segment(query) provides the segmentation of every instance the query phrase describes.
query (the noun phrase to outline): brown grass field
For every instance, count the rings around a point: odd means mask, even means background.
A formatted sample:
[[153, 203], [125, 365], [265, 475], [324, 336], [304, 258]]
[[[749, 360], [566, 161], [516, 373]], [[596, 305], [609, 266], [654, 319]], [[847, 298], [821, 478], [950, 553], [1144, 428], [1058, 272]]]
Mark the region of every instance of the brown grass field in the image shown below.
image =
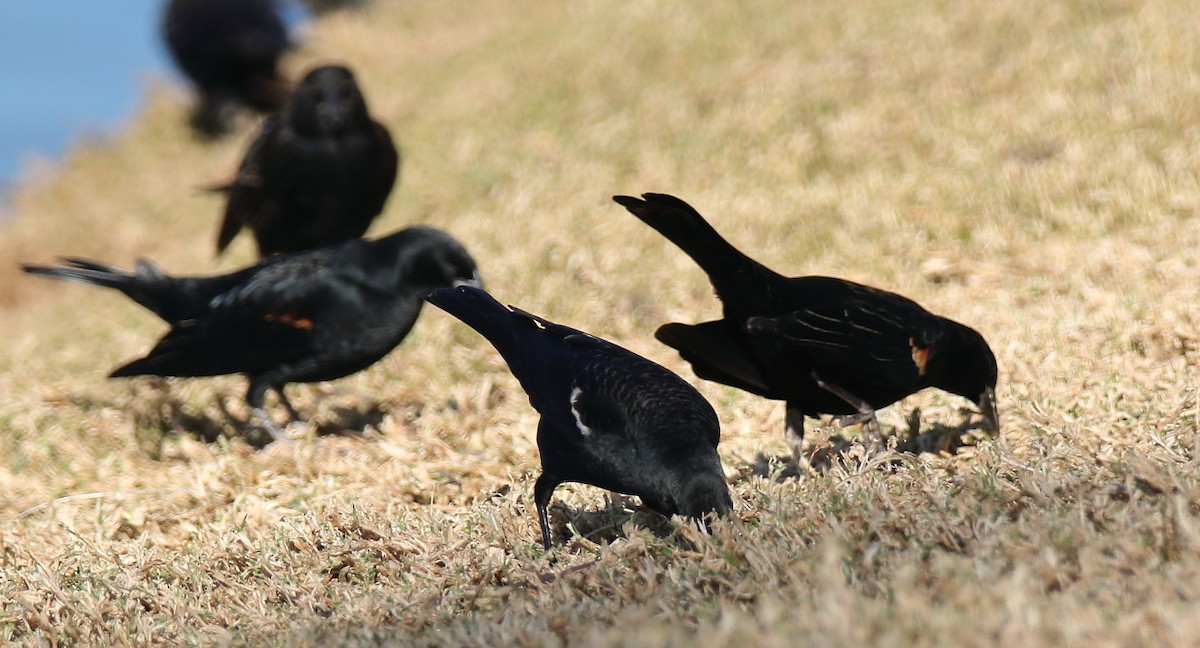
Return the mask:
[[[221, 203], [196, 189], [232, 174], [253, 124], [214, 146], [191, 138], [180, 90], [148, 87], [145, 109], [119, 136], [79, 146], [55, 171], [27, 178], [14, 196], [0, 251], [0, 642], [24, 645], [285, 645], [1195, 646], [1200, 644], [1200, 479], [1197, 383], [1200, 271], [1200, 13], [1192, 0], [1067, 0], [1052, 2], [830, 0], [735, 3], [531, 0], [380, 2], [366, 12], [334, 13], [313, 26], [305, 47], [287, 62], [291, 74], [329, 58], [355, 66], [376, 115], [390, 125], [406, 156], [402, 179], [373, 233], [429, 222], [464, 240], [497, 298], [618, 342], [682, 374], [713, 402], [722, 421], [722, 455], [738, 512], [707, 536], [591, 486], [560, 487], [552, 511], [558, 547], [541, 552], [530, 494], [538, 465], [534, 412], [500, 358], [483, 339], [442, 312], [427, 308], [412, 335], [380, 365], [338, 383], [293, 387], [294, 401], [313, 418], [291, 447], [252, 448], [221, 410], [245, 417], [243, 378], [107, 381], [108, 370], [150, 348], [164, 326], [116, 293], [22, 276], [15, 265], [72, 253], [127, 265], [146, 255], [176, 273], [212, 273], [250, 262], [253, 244], [243, 236], [223, 260], [211, 256]], [[610, 201], [611, 194], [668, 191], [689, 200], [733, 242], [781, 273], [835, 275], [894, 290], [982, 331], [999, 357], [1002, 435], [958, 444], [966, 401], [937, 392], [920, 393], [880, 414], [885, 429], [904, 429], [910, 411], [922, 411], [921, 452], [869, 456], [831, 421], [809, 422], [811, 449], [839, 448], [827, 470], [797, 477], [784, 469], [783, 405], [696, 379], [687, 365], [650, 335], [661, 322], [710, 319], [720, 310], [704, 275], [682, 253]]]

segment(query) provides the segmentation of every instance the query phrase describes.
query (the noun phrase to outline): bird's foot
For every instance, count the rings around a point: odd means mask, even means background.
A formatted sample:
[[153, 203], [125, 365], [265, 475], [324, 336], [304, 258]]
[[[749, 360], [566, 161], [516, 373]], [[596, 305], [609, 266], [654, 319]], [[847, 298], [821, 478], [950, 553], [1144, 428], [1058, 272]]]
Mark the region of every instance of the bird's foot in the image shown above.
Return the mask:
[[286, 434], [285, 430], [272, 420], [269, 414], [265, 409], [260, 407], [251, 409], [251, 419], [258, 428], [267, 432], [272, 438], [274, 442], [282, 442], [288, 444], [293, 444], [292, 439]]
[[862, 437], [864, 441], [879, 449], [887, 448], [887, 440], [880, 426], [877, 418], [872, 413], [868, 419], [862, 423]]
[[796, 409], [788, 408], [785, 413], [785, 432], [786, 440], [793, 456], [797, 474], [803, 474], [809, 471], [811, 467], [808, 459], [803, 452], [804, 420], [804, 414]]

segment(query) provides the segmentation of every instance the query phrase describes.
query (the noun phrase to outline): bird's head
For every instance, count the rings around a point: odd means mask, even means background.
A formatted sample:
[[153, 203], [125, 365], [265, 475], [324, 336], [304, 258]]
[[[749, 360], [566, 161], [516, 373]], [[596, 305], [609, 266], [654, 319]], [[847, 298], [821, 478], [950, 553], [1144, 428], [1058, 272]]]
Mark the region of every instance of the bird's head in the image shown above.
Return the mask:
[[351, 127], [369, 122], [369, 116], [364, 98], [351, 71], [346, 66], [321, 66], [308, 72], [296, 89], [288, 106], [288, 119], [293, 128], [300, 133], [312, 135], [335, 135]]
[[715, 514], [722, 517], [726, 516], [731, 512], [733, 507], [727, 484], [720, 474], [709, 472], [697, 472], [689, 475], [682, 480], [673, 498], [677, 514], [703, 521]]
[[482, 281], [475, 261], [460, 242], [444, 231], [425, 226], [414, 226], [402, 230], [379, 240], [378, 254], [387, 258], [395, 271], [395, 282], [405, 290], [413, 290], [423, 295], [439, 288], [465, 285], [482, 288]]
[[983, 336], [973, 329], [952, 321], [944, 346], [938, 350], [938, 379], [935, 386], [969, 399], [980, 408], [988, 430], [995, 435], [999, 433], [999, 421], [995, 393], [998, 377], [998, 368], [996, 358]]

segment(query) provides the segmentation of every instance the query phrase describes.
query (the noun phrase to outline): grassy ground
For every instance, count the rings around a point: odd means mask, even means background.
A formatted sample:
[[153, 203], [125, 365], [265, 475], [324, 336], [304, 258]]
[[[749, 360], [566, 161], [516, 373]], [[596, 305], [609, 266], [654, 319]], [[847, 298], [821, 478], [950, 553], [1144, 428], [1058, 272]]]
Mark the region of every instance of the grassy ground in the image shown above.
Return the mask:
[[[106, 381], [105, 372], [151, 346], [163, 326], [117, 294], [18, 275], [15, 262], [83, 254], [127, 265], [144, 254], [176, 272], [209, 273], [249, 262], [253, 246], [241, 239], [226, 259], [211, 258], [220, 202], [194, 189], [232, 174], [249, 132], [212, 146], [191, 139], [177, 95], [154, 89], [140, 118], [112, 142], [77, 149], [55, 174], [23, 183], [0, 244], [0, 557], [0, 640], [25, 644], [470, 645], [856, 645], [1187, 646], [1200, 642], [1200, 475], [1196, 396], [1200, 229], [1200, 15], [1189, 0], [1017, 3], [949, 0], [710, 3], [658, 0], [636, 3], [453, 0], [377, 3], [372, 11], [327, 17], [288, 66], [297, 73], [315, 60], [342, 59], [357, 68], [375, 113], [391, 126], [407, 157], [402, 180], [374, 233], [424, 221], [449, 230], [468, 244], [498, 298], [621, 343], [685, 375], [715, 404], [724, 428], [721, 450], [739, 512], [706, 538], [588, 486], [560, 488], [552, 513], [560, 546], [543, 555], [530, 499], [537, 464], [533, 411], [500, 359], [480, 337], [433, 309], [397, 351], [371, 370], [337, 383], [297, 388], [295, 402], [314, 417], [294, 446], [256, 450], [238, 438], [221, 407], [241, 416], [242, 379]], [[612, 193], [671, 191], [690, 201], [735, 243], [780, 272], [832, 274], [895, 290], [984, 332], [1000, 359], [1002, 436], [957, 451], [869, 459], [853, 449], [826, 471], [796, 479], [783, 473], [783, 406], [700, 380], [650, 333], [659, 323], [710, 318], [719, 310], [703, 275], [679, 252], [608, 200]], [[961, 423], [964, 401], [928, 392], [884, 412], [884, 426], [899, 426], [916, 407], [933, 437]], [[809, 427], [814, 450], [841, 432], [827, 422]]]

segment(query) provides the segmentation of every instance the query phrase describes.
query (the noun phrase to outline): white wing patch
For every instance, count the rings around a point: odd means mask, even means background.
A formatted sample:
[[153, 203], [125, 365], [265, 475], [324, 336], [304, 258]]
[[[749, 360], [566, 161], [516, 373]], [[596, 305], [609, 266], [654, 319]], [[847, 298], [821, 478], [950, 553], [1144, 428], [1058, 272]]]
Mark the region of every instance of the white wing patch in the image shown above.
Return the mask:
[[581, 388], [574, 387], [570, 395], [571, 411], [575, 419], [578, 428], [583, 436], [590, 436], [592, 432], [591, 428], [584, 424], [579, 412], [576, 408], [577, 401], [582, 392]]

